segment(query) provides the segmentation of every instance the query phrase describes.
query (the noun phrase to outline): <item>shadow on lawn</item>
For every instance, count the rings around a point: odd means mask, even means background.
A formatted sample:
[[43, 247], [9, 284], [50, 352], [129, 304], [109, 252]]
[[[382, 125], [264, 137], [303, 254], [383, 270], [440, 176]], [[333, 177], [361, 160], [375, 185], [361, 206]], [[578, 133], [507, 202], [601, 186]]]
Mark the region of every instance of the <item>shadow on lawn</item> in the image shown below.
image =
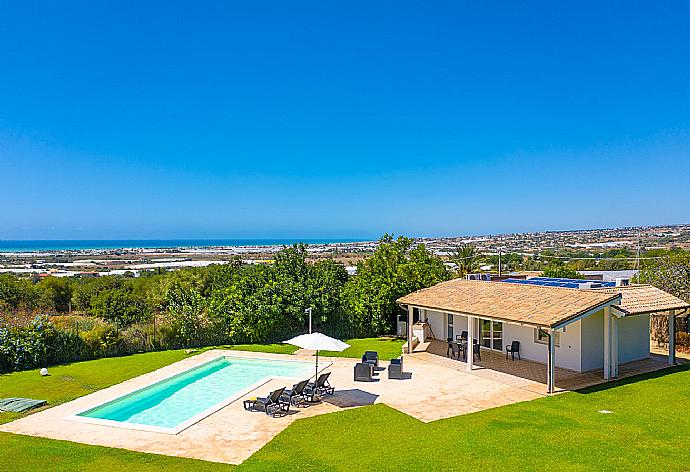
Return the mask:
[[671, 367], [665, 368], [655, 371], [636, 375], [622, 379], [606, 382], [592, 386], [576, 390], [574, 390], [575, 393], [584, 394], [594, 393], [625, 385], [637, 383], [637, 382], [646, 380], [659, 378], [676, 373], [690, 370], [690, 364], [682, 364]]

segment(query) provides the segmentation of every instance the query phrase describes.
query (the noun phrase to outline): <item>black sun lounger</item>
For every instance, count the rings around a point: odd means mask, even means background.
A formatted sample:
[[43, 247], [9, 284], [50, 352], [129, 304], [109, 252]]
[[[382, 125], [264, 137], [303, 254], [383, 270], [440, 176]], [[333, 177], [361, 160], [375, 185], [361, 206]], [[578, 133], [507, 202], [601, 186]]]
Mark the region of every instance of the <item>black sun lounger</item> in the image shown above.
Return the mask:
[[334, 395], [334, 387], [331, 386], [328, 381], [328, 377], [330, 376], [330, 372], [321, 374], [317, 379], [316, 382], [309, 383], [306, 388], [307, 394], [313, 399], [315, 394], [320, 395], [327, 394]]
[[258, 397], [254, 399], [249, 399], [244, 401], [244, 408], [249, 411], [253, 410], [256, 411], [263, 411], [268, 415], [274, 416], [281, 411], [289, 411], [289, 404], [280, 400], [285, 390], [285, 386], [270, 393], [268, 397]]

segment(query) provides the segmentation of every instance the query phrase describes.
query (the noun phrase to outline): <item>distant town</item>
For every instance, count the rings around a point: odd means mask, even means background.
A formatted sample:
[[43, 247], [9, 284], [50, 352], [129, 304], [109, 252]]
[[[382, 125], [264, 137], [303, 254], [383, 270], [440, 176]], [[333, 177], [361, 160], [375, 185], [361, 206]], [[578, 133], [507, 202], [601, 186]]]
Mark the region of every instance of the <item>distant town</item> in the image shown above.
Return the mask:
[[[563, 261], [581, 261], [579, 269], [593, 268], [593, 264], [610, 269], [634, 269], [638, 257], [643, 258], [660, 251], [679, 249], [690, 250], [690, 224], [674, 225], [504, 234], [494, 235], [415, 238], [416, 243], [426, 245], [433, 253], [448, 259], [459, 246], [473, 246], [477, 256], [485, 262], [481, 267], [484, 272], [497, 269], [498, 259], [502, 255], [501, 267], [508, 270], [525, 269], [537, 269], [540, 264], [548, 264], [557, 259]], [[239, 260], [246, 264], [272, 263], [274, 255], [284, 246], [280, 245], [254, 245], [250, 246], [217, 246], [195, 247], [92, 249], [62, 250], [19, 252], [0, 252], [0, 271], [30, 276], [93, 277], [108, 275], [140, 275], [142, 271], [167, 271], [190, 267], [199, 267]], [[377, 241], [309, 244], [307, 251], [312, 259], [331, 258], [343, 263], [351, 274], [355, 272], [357, 262], [373, 252], [378, 245]], [[616, 264], [603, 264], [613, 260]]]

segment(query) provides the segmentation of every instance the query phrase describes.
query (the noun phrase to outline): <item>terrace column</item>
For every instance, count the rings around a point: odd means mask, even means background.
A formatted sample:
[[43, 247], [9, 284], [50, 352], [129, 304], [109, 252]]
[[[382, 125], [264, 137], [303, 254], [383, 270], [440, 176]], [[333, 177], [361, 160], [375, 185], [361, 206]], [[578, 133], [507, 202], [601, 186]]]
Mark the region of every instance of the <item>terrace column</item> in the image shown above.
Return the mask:
[[555, 387], [555, 329], [549, 329], [548, 334], [548, 344], [547, 367], [547, 393], [554, 393]]
[[669, 365], [673, 365], [676, 363], [675, 354], [676, 345], [675, 340], [675, 310], [670, 310], [668, 316], [668, 334], [669, 338], [668, 347], [669, 351], [668, 360]]
[[469, 316], [467, 318], [468, 326], [467, 345], [466, 349], [467, 369], [471, 371], [473, 369], [474, 335], [475, 317]]
[[408, 305], [407, 329], [408, 354], [412, 354], [413, 350], [412, 340], [413, 336], [412, 322], [413, 320], [413, 312], [414, 308], [412, 305]]
[[604, 325], [603, 329], [604, 343], [603, 376], [605, 380], [611, 380], [611, 335], [610, 331], [611, 323], [611, 316], [609, 307], [604, 307]]
[[610, 351], [611, 359], [611, 366], [610, 371], [612, 378], [618, 378], [618, 369], [619, 365], [618, 358], [618, 320], [616, 316], [611, 316], [611, 353]]

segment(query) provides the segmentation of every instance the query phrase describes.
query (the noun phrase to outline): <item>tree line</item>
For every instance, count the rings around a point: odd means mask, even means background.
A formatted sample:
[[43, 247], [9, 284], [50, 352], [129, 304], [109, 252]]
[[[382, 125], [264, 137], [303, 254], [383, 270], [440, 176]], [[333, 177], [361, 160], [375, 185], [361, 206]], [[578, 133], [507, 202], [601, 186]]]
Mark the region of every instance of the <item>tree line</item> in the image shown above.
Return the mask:
[[[441, 259], [409, 238], [383, 235], [374, 254], [357, 264], [357, 275], [349, 276], [343, 264], [330, 259], [310, 262], [305, 244], [282, 248], [271, 264], [242, 264], [238, 259], [228, 264], [186, 269], [159, 274], [143, 272], [140, 277], [110, 276], [94, 278], [66, 278], [46, 277], [37, 281], [8, 274], [0, 275], [0, 310], [6, 322], [0, 329], [0, 369], [11, 370], [40, 365], [35, 356], [46, 358], [48, 352], [74, 351], [61, 361], [129, 353], [144, 350], [226, 344], [279, 342], [305, 331], [308, 323], [306, 309], [311, 308], [314, 328], [335, 336], [346, 337], [374, 336], [394, 333], [398, 315], [404, 313], [395, 303], [396, 299], [410, 292], [450, 278], [451, 274]], [[40, 316], [22, 324], [10, 322], [19, 313], [50, 314], [50, 319]], [[47, 334], [60, 349], [42, 346], [40, 339]], [[14, 350], [31, 352], [20, 359], [7, 360]]]

